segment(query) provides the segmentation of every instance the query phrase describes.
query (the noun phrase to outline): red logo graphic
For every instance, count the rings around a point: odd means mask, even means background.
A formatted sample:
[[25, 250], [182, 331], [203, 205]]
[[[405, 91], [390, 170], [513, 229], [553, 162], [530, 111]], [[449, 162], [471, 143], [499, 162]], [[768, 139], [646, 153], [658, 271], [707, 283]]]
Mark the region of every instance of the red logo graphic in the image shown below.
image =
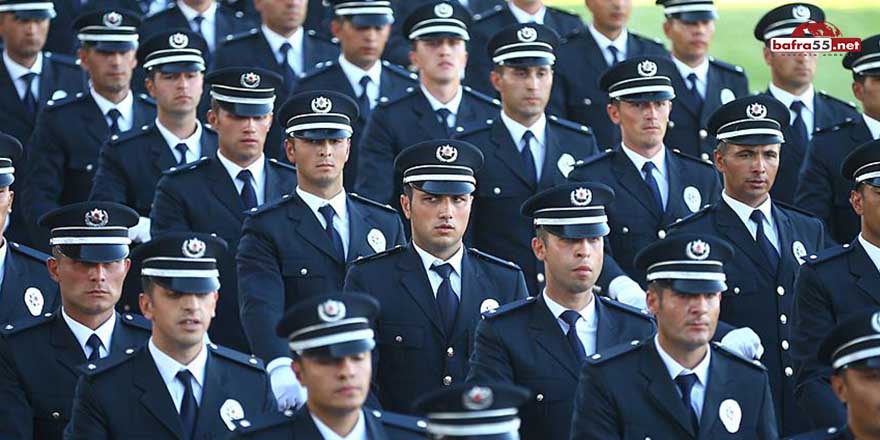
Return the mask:
[[791, 37], [806, 37], [810, 36], [815, 37], [840, 37], [842, 32], [833, 24], [826, 22], [821, 22], [809, 21], [799, 25], [792, 33]]
[[861, 50], [861, 38], [845, 38], [836, 26], [828, 22], [819, 22], [810, 20], [799, 25], [795, 28], [790, 37], [775, 37], [770, 40], [770, 50], [774, 52], [793, 53], [820, 53], [843, 52], [856, 52]]

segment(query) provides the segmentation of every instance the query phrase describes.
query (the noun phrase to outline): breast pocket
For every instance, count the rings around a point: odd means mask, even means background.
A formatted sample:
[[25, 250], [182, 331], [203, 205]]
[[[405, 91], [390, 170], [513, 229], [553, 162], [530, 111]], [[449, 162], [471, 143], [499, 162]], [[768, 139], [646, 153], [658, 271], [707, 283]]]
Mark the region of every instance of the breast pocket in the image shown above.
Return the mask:
[[[96, 161], [86, 157], [73, 157], [68, 163], [65, 172], [65, 180], [63, 183], [63, 191], [62, 202], [66, 203], [70, 203], [86, 199], [91, 189], [93, 179], [96, 169]], [[74, 152], [78, 155], [85, 155], [85, 152]]]
[[572, 381], [548, 378], [549, 377], [539, 377], [537, 378], [523, 378], [522, 384], [531, 390], [532, 394], [530, 400], [532, 410], [535, 414], [534, 415], [542, 418], [553, 417], [562, 413], [570, 413], [573, 405], [574, 395], [576, 384]]
[[72, 402], [70, 396], [47, 395], [35, 394], [32, 401], [34, 406], [34, 430], [35, 438], [60, 438], [66, 425], [70, 418]]
[[419, 364], [423, 348], [425, 344], [425, 334], [426, 330], [423, 325], [407, 323], [386, 322], [379, 325], [378, 343], [380, 351], [380, 360], [383, 370], [392, 371], [403, 376], [418, 376], [422, 374], [418, 369], [413, 367]]
[[316, 258], [312, 259], [286, 259], [282, 261], [282, 274], [287, 294], [295, 296], [294, 300], [299, 300], [308, 296], [318, 294], [323, 291], [343, 288], [335, 283], [331, 286], [330, 282], [333, 277], [331, 270], [321, 258]]

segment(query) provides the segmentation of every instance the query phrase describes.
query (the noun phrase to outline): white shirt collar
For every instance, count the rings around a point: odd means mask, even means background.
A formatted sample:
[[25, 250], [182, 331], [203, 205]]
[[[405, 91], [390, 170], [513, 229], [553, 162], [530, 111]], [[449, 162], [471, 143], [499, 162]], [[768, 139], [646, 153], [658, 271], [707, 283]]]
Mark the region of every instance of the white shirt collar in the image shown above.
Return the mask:
[[636, 167], [640, 174], [642, 173], [642, 168], [647, 161], [653, 162], [656, 168], [664, 177], [666, 176], [665, 159], [665, 146], [662, 146], [656, 155], [649, 159], [636, 152], [625, 145], [621, 143], [622, 148], [621, 149]]
[[457, 115], [463, 95], [463, 91], [460, 86], [456, 95], [447, 103], [442, 103], [438, 100], [427, 90], [422, 83], [420, 87], [423, 94], [428, 101], [433, 111], [436, 111], [442, 108], [445, 108], [450, 111], [453, 115]]
[[365, 418], [362, 410], [361, 412], [360, 410], [358, 419], [355, 425], [349, 434], [343, 437], [337, 434], [313, 414], [309, 414], [321, 435], [324, 440], [368, 440], [367, 436]]
[[[597, 318], [595, 313], [596, 308], [595, 304], [598, 299], [594, 294], [593, 298], [587, 306], [577, 312], [582, 316], [581, 320], [590, 328], [595, 327]], [[570, 310], [552, 299], [543, 292], [542, 295], [548, 308], [556, 319], [561, 320], [561, 315], [566, 311]]]
[[196, 129], [192, 135], [185, 139], [181, 139], [179, 138], [160, 123], [157, 117], [155, 124], [162, 137], [164, 138], [168, 146], [173, 149], [177, 144], [182, 143], [186, 144], [189, 150], [195, 153], [199, 157], [201, 148], [200, 139], [202, 132], [202, 127], [199, 121], [196, 119]]
[[707, 83], [707, 78], [709, 67], [709, 63], [708, 58], [704, 58], [702, 63], [696, 67], [691, 67], [673, 56], [672, 59], [683, 79], [687, 82], [687, 78], [690, 73], [695, 73], [699, 81], [703, 83]]
[[658, 336], [654, 336], [654, 344], [657, 351], [670, 376], [673, 380], [683, 373], [685, 374], [694, 373], [701, 384], [706, 387], [709, 370], [711, 355], [711, 347], [707, 347], [706, 353], [703, 359], [696, 365], [694, 369], [690, 370], [680, 364], [667, 353], [659, 343]]
[[625, 27], [615, 40], [611, 40], [595, 29], [591, 21], [587, 26], [588, 29], [601, 50], [604, 52], [610, 44], [618, 49], [621, 59], [625, 59], [626, 55], [628, 32]]
[[546, 145], [546, 118], [544, 114], [531, 126], [527, 127], [510, 118], [504, 111], [501, 111], [501, 118], [512, 137], [512, 138], [518, 149], [521, 149], [522, 145], [522, 137], [527, 130], [531, 130], [532, 133], [536, 141], [542, 146]]
[[880, 139], [880, 121], [872, 118], [866, 114], [863, 113], [862, 115], [865, 122], [871, 134], [873, 139]]
[[205, 373], [207, 360], [207, 349], [203, 343], [201, 349], [197, 355], [187, 366], [180, 363], [160, 350], [154, 343], [152, 336], [148, 343], [148, 349], [154, 361], [163, 381], [167, 387], [176, 382], [176, 375], [182, 370], [187, 368], [201, 388], [204, 386]]
[[115, 104], [102, 96], [94, 90], [94, 88], [90, 87], [89, 92], [106, 120], [107, 114], [111, 109], [116, 109], [121, 113], [121, 118], [125, 121], [133, 121], [133, 94], [130, 89], [125, 98], [120, 103]]
[[[216, 156], [226, 170], [233, 181], [236, 181], [239, 173], [245, 169], [236, 164], [224, 156], [218, 148]], [[251, 171], [252, 176], [255, 182], [262, 182], [262, 177], [264, 173], [264, 156], [262, 153], [261, 156], [246, 168]]]
[[727, 194], [726, 191], [722, 191], [722, 198], [731, 208], [744, 224], [748, 227], [752, 213], [756, 209], [760, 210], [764, 216], [766, 221], [773, 225], [772, 208], [772, 202], [769, 193], [767, 199], [762, 204], [755, 208], [735, 199]]
[[508, 5], [511, 11], [518, 23], [524, 23], [535, 22], [543, 25], [546, 13], [546, 7], [542, 5], [539, 11], [533, 15], [517, 7], [513, 2], [509, 2]]
[[809, 87], [802, 95], [798, 96], [792, 94], [778, 87], [771, 82], [768, 87], [772, 95], [778, 100], [784, 104], [786, 108], [790, 108], [793, 101], [800, 100], [804, 105], [804, 107], [812, 113], [814, 113], [814, 96], [815, 92], [812, 83]]
[[[382, 69], [382, 65], [381, 61], [377, 61], [370, 69], [364, 70], [348, 61], [341, 53], [338, 59], [339, 65], [350, 82], [354, 86], [360, 87], [359, 83], [362, 77], [365, 75], [369, 76], [372, 82], [377, 85], [380, 84]], [[356, 90], [358, 88], [352, 87]]]
[[461, 270], [464, 248], [463, 243], [460, 247], [458, 251], [447, 260], [443, 261], [422, 249], [413, 241], [412, 243], [423, 264], [426, 273], [430, 273], [431, 267], [435, 265], [434, 263], [440, 264], [449, 263], [452, 267], [455, 273], [461, 276]]
[[869, 242], [860, 233], [858, 236], [858, 240], [876, 268], [880, 272], [880, 248]]
[[320, 197], [302, 190], [298, 185], [295, 189], [297, 194], [307, 205], [311, 209], [315, 216], [322, 220], [323, 218], [319, 211], [320, 208], [327, 204], [331, 205], [339, 219], [347, 219], [347, 200], [346, 193], [343, 189], [329, 200], [326, 200]]
[[62, 306], [61, 310], [62, 316], [85, 354], [86, 343], [92, 334], [97, 334], [106, 352], [109, 353], [112, 340], [112, 336], [116, 321], [116, 315], [115, 313], [95, 330], [89, 328], [70, 317]]
[[6, 50], [4, 50], [2, 55], [4, 63], [9, 73], [10, 77], [13, 81], [18, 80], [24, 75], [31, 72], [40, 75], [42, 72], [42, 64], [43, 59], [42, 52], [38, 52], [36, 60], [31, 68], [28, 68], [17, 63], [9, 56]]
[[261, 27], [263, 33], [277, 59], [281, 47], [284, 42], [288, 42], [290, 43], [295, 54], [301, 54], [304, 35], [303, 27], [299, 27], [288, 39], [273, 31], [264, 24]]
[[208, 23], [213, 23], [214, 21], [217, 8], [217, 3], [212, 1], [208, 9], [201, 13], [192, 8], [187, 5], [182, 1], [177, 1], [177, 6], [188, 22], [191, 22], [196, 16], [200, 15], [204, 17], [204, 21]]

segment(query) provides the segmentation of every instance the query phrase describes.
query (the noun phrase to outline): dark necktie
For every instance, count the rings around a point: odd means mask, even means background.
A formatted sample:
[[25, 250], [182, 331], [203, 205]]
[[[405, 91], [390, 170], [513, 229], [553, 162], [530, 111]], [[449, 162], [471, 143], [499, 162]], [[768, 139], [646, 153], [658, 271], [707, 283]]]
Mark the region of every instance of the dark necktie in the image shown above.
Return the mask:
[[239, 172], [237, 179], [243, 182], [243, 186], [240, 195], [241, 202], [245, 209], [248, 210], [257, 206], [257, 199], [255, 190], [251, 182], [252, 178], [252, 173], [246, 169]]
[[176, 379], [181, 382], [184, 387], [184, 391], [180, 407], [180, 415], [185, 439], [192, 439], [196, 423], [198, 407], [194, 394], [192, 384], [193, 375], [185, 369], [177, 372]]
[[442, 281], [437, 291], [436, 299], [445, 328], [446, 336], [451, 337], [457, 313], [457, 309], [459, 304], [459, 299], [453, 290], [451, 285], [450, 276], [453, 269], [449, 263], [431, 266], [431, 269], [441, 276]]
[[756, 234], [755, 238], [759, 246], [770, 264], [771, 272], [776, 274], [779, 262], [779, 255], [778, 253], [764, 233], [764, 214], [759, 210], [754, 210], [750, 216], [750, 219], [757, 224]]
[[37, 108], [37, 102], [35, 97], [32, 91], [32, 85], [33, 81], [37, 76], [37, 74], [33, 72], [30, 72], [25, 74], [20, 77], [25, 83], [25, 92], [22, 99], [26, 111], [32, 115], [36, 112]]
[[183, 143], [180, 143], [175, 146], [175, 151], [176, 149], [179, 153], [180, 157], [177, 164], [179, 166], [184, 164], [187, 163], [186, 156], [188, 149], [187, 145]]
[[[203, 32], [202, 25], [205, 20], [205, 17], [201, 15], [196, 15], [192, 20], [195, 33], [196, 33], [204, 39], [207, 40]], [[205, 51], [207, 52], [202, 53], [203, 58], [208, 66], [211, 64], [211, 55], [210, 51]]]
[[802, 101], [794, 100], [790, 106], [790, 109], [797, 115], [791, 125], [793, 133], [793, 143], [806, 147], [808, 140], [808, 136], [807, 129], [802, 116], [804, 105]]
[[699, 433], [699, 420], [695, 410], [691, 403], [691, 391], [697, 380], [697, 376], [693, 372], [688, 374], [681, 374], [675, 378], [675, 382], [682, 395], [681, 397], [684, 405], [689, 414], [689, 417], [695, 433]]
[[615, 65], [620, 62], [620, 55], [619, 51], [616, 46], [610, 45], [609, 44], [608, 49], [612, 56], [612, 61], [611, 66]]
[[537, 184], [537, 175], [534, 157], [531, 150], [531, 142], [534, 137], [533, 133], [528, 129], [522, 136], [523, 147], [520, 153], [521, 158], [526, 175], [532, 185]]
[[443, 130], [443, 132], [447, 138], [450, 137], [449, 119], [452, 114], [451, 111], [445, 108], [441, 108], [435, 111], [438, 117], [440, 125]]
[[340, 234], [333, 225], [333, 219], [336, 213], [334, 209], [331, 205], [327, 204], [320, 207], [318, 211], [323, 216], [326, 225], [325, 230], [331, 242], [339, 261], [345, 261], [345, 257], [343, 243]]
[[695, 73], [690, 73], [687, 78], [689, 83], [688, 99], [691, 101], [698, 113], [702, 112], [703, 99], [698, 90], [697, 85], [697, 77]]
[[567, 310], [562, 313], [560, 317], [569, 327], [566, 337], [579, 363], [582, 364], [586, 359], [586, 353], [582, 343], [577, 335], [576, 324], [582, 317], [578, 312], [571, 310]]
[[660, 191], [659, 186], [652, 172], [656, 169], [656, 167], [653, 162], [649, 161], [643, 165], [642, 170], [644, 174], [644, 179], [648, 186], [655, 200], [655, 202], [658, 207], [660, 212], [664, 212], [665, 211]]
[[107, 116], [111, 119], [110, 128], [111, 134], [119, 134], [120, 130], [119, 123], [119, 119], [121, 116], [121, 112], [117, 109], [113, 108], [108, 111]]
[[86, 341], [86, 346], [90, 347], [91, 351], [86, 361], [92, 362], [100, 359], [100, 350], [102, 343], [100, 339], [97, 335], [93, 333]]
[[366, 120], [368, 119], [371, 111], [370, 100], [367, 91], [367, 86], [371, 83], [371, 79], [368, 75], [364, 75], [360, 80], [359, 83], [361, 87], [361, 93], [358, 97], [358, 103], [360, 110], [361, 116]]
[[293, 69], [289, 62], [288, 54], [291, 49], [292, 51], [292, 45], [288, 42], [284, 42], [281, 46], [279, 50], [282, 56], [280, 66], [283, 72], [284, 81], [286, 85], [291, 86], [296, 80], [296, 74]]

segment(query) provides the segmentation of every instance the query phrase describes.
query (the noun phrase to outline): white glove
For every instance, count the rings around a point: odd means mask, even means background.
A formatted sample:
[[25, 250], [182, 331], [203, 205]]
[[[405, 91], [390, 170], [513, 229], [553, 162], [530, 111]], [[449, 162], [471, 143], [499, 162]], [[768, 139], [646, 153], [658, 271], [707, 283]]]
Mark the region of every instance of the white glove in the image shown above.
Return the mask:
[[133, 227], [129, 228], [128, 236], [133, 242], [140, 243], [145, 243], [151, 240], [150, 229], [151, 223], [150, 218], [146, 217], [139, 217], [138, 223]]
[[761, 343], [760, 337], [751, 329], [747, 327], [743, 327], [728, 332], [722, 339], [720, 344], [731, 351], [735, 352], [748, 359], [760, 359], [764, 352], [764, 348]]
[[609, 296], [616, 299], [620, 302], [640, 309], [647, 309], [646, 298], [646, 292], [634, 281], [630, 278], [622, 275], [615, 278], [609, 285]]
[[290, 409], [294, 410], [305, 404], [307, 397], [307, 391], [298, 381], [290, 366], [289, 358], [286, 364], [275, 362], [284, 358], [280, 358], [273, 361], [269, 366], [274, 368], [269, 369], [270, 380], [272, 391], [275, 396], [278, 406], [279, 411], [284, 411]]

